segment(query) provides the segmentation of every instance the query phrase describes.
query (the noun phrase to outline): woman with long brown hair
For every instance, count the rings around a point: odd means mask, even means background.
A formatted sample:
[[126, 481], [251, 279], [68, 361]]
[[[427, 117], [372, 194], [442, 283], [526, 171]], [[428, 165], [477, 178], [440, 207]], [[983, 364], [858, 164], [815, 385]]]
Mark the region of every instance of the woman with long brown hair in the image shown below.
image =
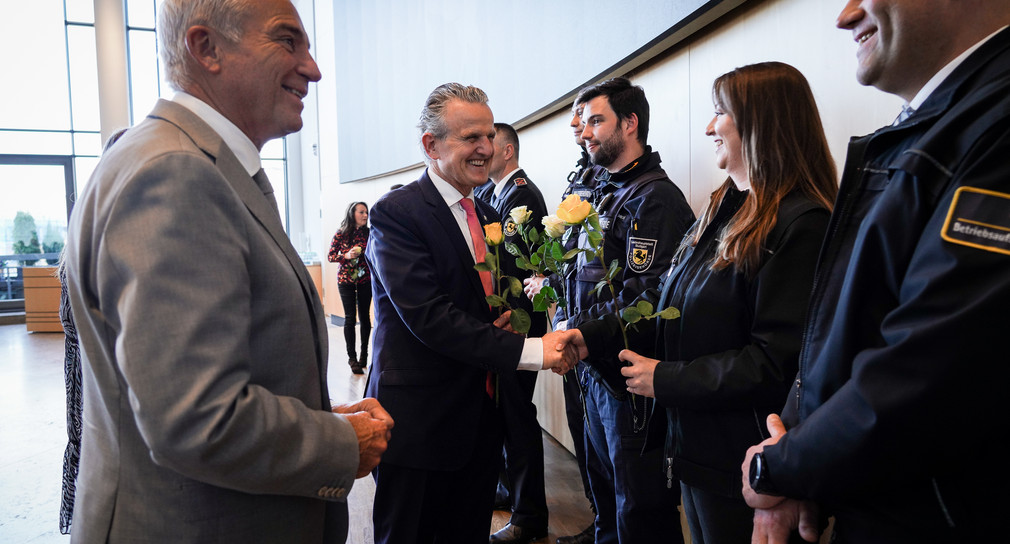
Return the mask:
[[[679, 320], [647, 321], [628, 331], [633, 350], [620, 353], [629, 392], [656, 398], [667, 410], [669, 425], [654, 420], [649, 429], [650, 439], [665, 436], [666, 459], [663, 471], [671, 485], [679, 478], [684, 508], [695, 544], [749, 543], [754, 515], [742, 498], [740, 465], [749, 446], [765, 438], [765, 417], [781, 408], [796, 373], [801, 329], [812, 284], [815, 262], [837, 189], [836, 173], [811, 90], [800, 72], [784, 63], [770, 62], [741, 67], [718, 78], [713, 85], [715, 116], [705, 131], [716, 144], [716, 162], [729, 176], [712, 195], [709, 205], [683, 241], [676, 259], [660, 287], [642, 295], [660, 310], [672, 306], [682, 311]], [[609, 316], [578, 328], [590, 364], [606, 364], [622, 347], [619, 318]], [[638, 355], [641, 351], [657, 356], [660, 360]]]
[[[347, 352], [349, 357], [348, 363], [354, 374], [363, 374], [368, 362], [368, 345], [371, 327], [370, 310], [372, 295], [369, 269], [364, 254], [369, 235], [368, 220], [368, 206], [363, 202], [352, 202], [348, 208], [344, 218], [338, 230], [334, 235], [328, 255], [329, 262], [339, 263], [338, 280], [338, 289], [345, 315], [343, 328]], [[355, 331], [356, 321], [360, 321], [361, 350], [359, 359], [355, 346]]]

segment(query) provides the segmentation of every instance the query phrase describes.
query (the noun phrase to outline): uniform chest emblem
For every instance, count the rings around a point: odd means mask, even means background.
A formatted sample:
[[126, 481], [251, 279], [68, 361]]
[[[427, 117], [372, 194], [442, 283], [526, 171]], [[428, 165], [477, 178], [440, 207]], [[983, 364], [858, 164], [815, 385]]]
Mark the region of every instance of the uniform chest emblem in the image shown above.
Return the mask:
[[515, 236], [518, 232], [518, 227], [514, 220], [510, 217], [505, 220], [504, 226], [503, 233], [506, 238], [510, 238]]

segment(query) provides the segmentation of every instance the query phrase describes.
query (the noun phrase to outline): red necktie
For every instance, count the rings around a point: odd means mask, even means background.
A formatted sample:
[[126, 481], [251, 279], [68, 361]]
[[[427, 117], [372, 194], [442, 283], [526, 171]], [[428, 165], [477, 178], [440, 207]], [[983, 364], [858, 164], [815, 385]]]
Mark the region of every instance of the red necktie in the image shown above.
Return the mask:
[[[484, 261], [486, 254], [486, 246], [484, 242], [484, 233], [476, 214], [473, 201], [467, 198], [464, 198], [459, 201], [466, 213], [466, 217], [472, 240], [475, 257], [475, 262], [479, 263]], [[493, 282], [491, 274], [488, 270], [479, 272], [486, 296], [487, 295], [493, 294]]]
[[[482, 228], [476, 214], [473, 201], [468, 198], [462, 198], [459, 202], [465, 211], [468, 227], [470, 231], [475, 257], [475, 262], [479, 263], [484, 261], [486, 254], [486, 246], [484, 242], [484, 236]], [[484, 289], [485, 294], [489, 295], [493, 293], [493, 280], [489, 271], [480, 271], [479, 273]], [[486, 391], [490, 398], [494, 398], [494, 386], [491, 371], [488, 371], [485, 385]]]

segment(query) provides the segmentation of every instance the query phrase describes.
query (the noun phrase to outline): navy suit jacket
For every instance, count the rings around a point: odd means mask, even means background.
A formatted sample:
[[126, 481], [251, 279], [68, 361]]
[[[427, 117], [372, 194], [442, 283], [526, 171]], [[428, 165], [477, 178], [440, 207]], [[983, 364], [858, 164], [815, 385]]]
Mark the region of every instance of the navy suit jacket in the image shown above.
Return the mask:
[[[375, 320], [373, 364], [366, 394], [379, 400], [396, 422], [383, 463], [430, 470], [456, 470], [472, 457], [483, 402], [487, 402], [485, 387], [487, 372], [515, 372], [523, 348], [524, 338], [492, 326], [495, 315], [488, 306], [480, 279], [465, 240], [451, 212], [425, 171], [419, 180], [384, 195], [370, 210], [371, 232], [366, 254], [372, 273]], [[499, 220], [493, 208], [478, 199], [475, 207], [483, 224]]]

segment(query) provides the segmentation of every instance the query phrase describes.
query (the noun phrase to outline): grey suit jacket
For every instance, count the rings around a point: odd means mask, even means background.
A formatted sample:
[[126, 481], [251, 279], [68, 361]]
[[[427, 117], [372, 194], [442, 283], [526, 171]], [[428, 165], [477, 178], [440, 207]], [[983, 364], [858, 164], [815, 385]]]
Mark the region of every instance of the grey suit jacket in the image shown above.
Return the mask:
[[220, 137], [188, 109], [161, 100], [148, 118], [130, 130], [103, 158], [73, 209], [67, 250], [71, 301], [83, 348], [84, 408], [83, 448], [72, 534], [72, 542], [343, 542], [346, 535], [346, 497], [358, 465], [357, 439], [347, 419], [330, 413], [326, 381], [327, 335], [319, 299], [305, 268], [286, 237], [277, 212]]

